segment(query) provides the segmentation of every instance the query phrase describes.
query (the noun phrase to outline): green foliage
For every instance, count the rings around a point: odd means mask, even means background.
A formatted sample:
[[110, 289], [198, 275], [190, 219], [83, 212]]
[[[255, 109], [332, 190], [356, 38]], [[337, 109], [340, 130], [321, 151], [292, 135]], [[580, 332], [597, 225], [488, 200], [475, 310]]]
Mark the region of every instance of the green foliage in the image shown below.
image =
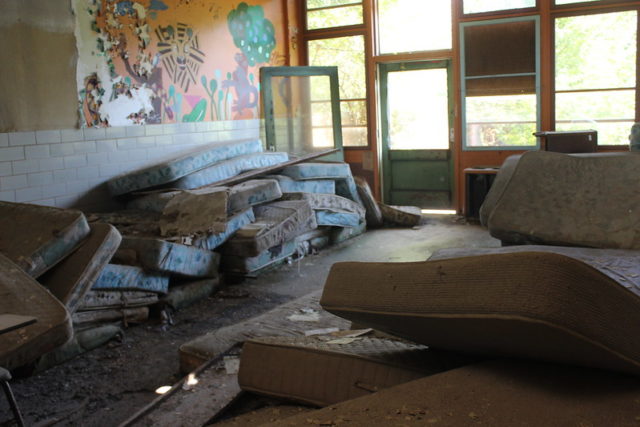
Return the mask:
[[260, 6], [248, 6], [245, 2], [241, 2], [238, 7], [230, 12], [227, 18], [228, 27], [233, 38], [235, 45], [242, 50], [250, 66], [268, 62], [275, 47], [275, 29], [272, 23], [264, 17], [264, 9]]

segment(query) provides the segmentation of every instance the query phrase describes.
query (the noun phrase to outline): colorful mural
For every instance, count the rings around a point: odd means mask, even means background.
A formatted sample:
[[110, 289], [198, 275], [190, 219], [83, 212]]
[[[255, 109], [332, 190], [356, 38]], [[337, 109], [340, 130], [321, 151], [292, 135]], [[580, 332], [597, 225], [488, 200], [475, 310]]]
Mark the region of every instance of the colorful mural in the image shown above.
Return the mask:
[[72, 0], [76, 20], [76, 36], [78, 51], [77, 78], [81, 126], [121, 126], [128, 125], [258, 118], [259, 94], [258, 69], [265, 65], [284, 65], [284, 54], [277, 49], [282, 45], [283, 14], [280, 0], [256, 0], [250, 3], [243, 2], [199, 0]]

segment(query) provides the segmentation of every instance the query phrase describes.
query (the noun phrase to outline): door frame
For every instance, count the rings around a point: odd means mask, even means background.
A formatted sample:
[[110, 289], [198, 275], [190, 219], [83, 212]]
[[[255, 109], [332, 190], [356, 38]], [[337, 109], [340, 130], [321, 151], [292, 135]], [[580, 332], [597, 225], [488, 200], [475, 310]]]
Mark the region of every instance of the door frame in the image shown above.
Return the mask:
[[389, 138], [388, 85], [388, 72], [422, 70], [442, 68], [446, 69], [447, 73], [448, 113], [449, 173], [451, 197], [451, 206], [455, 206], [454, 136], [455, 114], [453, 71], [452, 59], [436, 59], [429, 60], [386, 62], [378, 64], [378, 108], [379, 112], [378, 117], [380, 131], [378, 138], [381, 158], [380, 162], [381, 194], [382, 201], [387, 204], [390, 200], [391, 184], [391, 176]]

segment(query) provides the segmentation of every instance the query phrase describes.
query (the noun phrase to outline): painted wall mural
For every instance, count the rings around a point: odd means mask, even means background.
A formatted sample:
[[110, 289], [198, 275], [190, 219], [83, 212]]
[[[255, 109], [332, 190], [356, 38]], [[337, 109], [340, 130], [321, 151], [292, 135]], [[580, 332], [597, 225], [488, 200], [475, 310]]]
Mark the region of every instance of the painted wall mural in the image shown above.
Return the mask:
[[280, 0], [257, 0], [249, 2], [197, 0], [72, 0], [77, 25], [75, 31], [78, 50], [77, 78], [81, 126], [95, 127], [257, 118], [259, 113], [259, 67], [266, 65], [285, 65], [285, 56], [277, 48], [282, 45], [283, 14]]

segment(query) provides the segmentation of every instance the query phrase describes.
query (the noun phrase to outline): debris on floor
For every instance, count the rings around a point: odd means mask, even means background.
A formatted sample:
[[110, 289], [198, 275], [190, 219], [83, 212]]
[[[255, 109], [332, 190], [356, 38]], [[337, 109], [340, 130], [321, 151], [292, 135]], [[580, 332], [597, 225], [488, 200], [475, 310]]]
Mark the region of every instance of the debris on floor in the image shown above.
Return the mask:
[[[286, 153], [264, 152], [260, 140], [243, 140], [201, 148], [162, 163], [115, 177], [107, 183], [111, 194], [126, 205], [126, 209], [112, 212], [83, 213], [79, 211], [0, 201], [0, 212], [5, 220], [0, 241], [0, 274], [7, 277], [2, 294], [3, 312], [38, 317], [35, 323], [1, 335], [0, 366], [11, 369], [22, 368], [24, 372], [42, 371], [122, 336], [130, 324], [147, 322], [151, 318], [164, 329], [171, 327], [174, 312], [209, 296], [223, 286], [226, 278], [254, 277], [279, 265], [314, 254], [327, 246], [341, 243], [366, 231], [366, 212], [348, 164], [332, 162], [295, 163]], [[312, 321], [315, 329], [332, 330], [334, 322], [322, 329], [324, 313], [301, 306], [302, 312], [291, 311], [282, 316], [289, 329], [303, 335]], [[286, 316], [298, 316], [295, 327]]]

